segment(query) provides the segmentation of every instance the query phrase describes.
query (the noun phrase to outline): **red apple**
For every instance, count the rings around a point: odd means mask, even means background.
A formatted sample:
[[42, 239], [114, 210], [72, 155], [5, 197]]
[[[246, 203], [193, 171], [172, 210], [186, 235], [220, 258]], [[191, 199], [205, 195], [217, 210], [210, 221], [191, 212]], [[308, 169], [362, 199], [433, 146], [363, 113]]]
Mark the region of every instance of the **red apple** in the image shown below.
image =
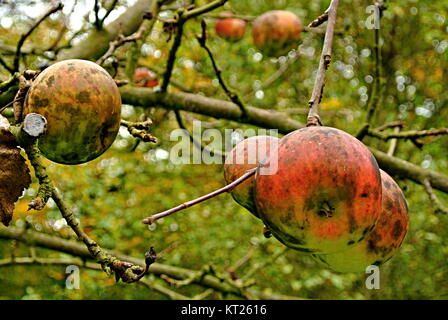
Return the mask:
[[256, 18], [253, 24], [253, 41], [257, 48], [264, 54], [268, 56], [275, 57], [283, 55], [287, 53], [292, 49], [296, 48], [303, 28], [300, 19], [292, 12], [280, 10], [276, 10], [267, 12]]
[[244, 37], [246, 29], [246, 23], [243, 19], [233, 18], [231, 13], [224, 14], [229, 18], [222, 18], [217, 21], [215, 25], [215, 29], [218, 36], [228, 41], [234, 42], [240, 40]]
[[256, 174], [254, 194], [257, 213], [275, 237], [288, 246], [301, 251], [318, 254], [331, 253], [345, 250], [363, 240], [372, 230], [378, 220], [381, 210], [381, 198], [382, 190], [380, 174], [376, 160], [366, 146], [349, 134], [335, 128], [315, 126], [301, 129], [286, 135], [279, 142], [277, 159], [267, 158], [256, 170], [273, 168], [277, 170], [268, 170], [274, 174], [264, 175]]
[[157, 77], [159, 77], [155, 73], [148, 69], [144, 67], [140, 67], [135, 70], [134, 76], [134, 80], [137, 86], [142, 87], [152, 88], [156, 87], [159, 83]]

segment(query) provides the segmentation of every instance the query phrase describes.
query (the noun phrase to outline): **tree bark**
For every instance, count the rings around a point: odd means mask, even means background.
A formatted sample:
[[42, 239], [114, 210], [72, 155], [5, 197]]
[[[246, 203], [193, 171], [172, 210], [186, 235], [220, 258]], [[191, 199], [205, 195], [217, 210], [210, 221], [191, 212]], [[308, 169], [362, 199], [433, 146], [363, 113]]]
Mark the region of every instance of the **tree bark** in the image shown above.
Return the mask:
[[100, 30], [94, 29], [89, 33], [87, 37], [74, 47], [61, 51], [58, 56], [58, 60], [75, 59], [88, 59], [95, 60], [102, 56], [107, 51], [109, 46], [109, 42], [115, 40], [120, 33], [122, 33], [126, 36], [136, 32], [143, 20], [144, 13], [150, 10], [152, 0], [138, 0], [133, 6], [129, 8], [120, 16], [115, 20]]
[[[120, 88], [123, 103], [128, 104], [146, 107], [155, 106], [160, 106], [170, 110], [182, 110], [214, 117], [241, 122], [241, 109], [235, 104], [231, 102], [210, 98], [194, 94], [179, 92], [158, 93], [149, 89], [125, 86]], [[271, 129], [277, 129], [282, 133], [287, 133], [303, 127], [303, 124], [287, 117], [279, 112], [261, 109], [247, 106], [247, 119], [243, 122], [261, 127]]]
[[[157, 106], [172, 110], [183, 110], [222, 119], [238, 121], [241, 114], [239, 107], [234, 103], [206, 97], [198, 95], [179, 92], [171, 93], [157, 93], [149, 89], [126, 86], [120, 89], [122, 97], [124, 103], [146, 107]], [[389, 155], [373, 148], [370, 148], [380, 167], [386, 171], [421, 184], [424, 177], [428, 178], [433, 188], [448, 193], [448, 176], [429, 169], [424, 169], [416, 165], [406, 161]], [[248, 107], [248, 117], [246, 123], [269, 129], [276, 128], [281, 133], [285, 134], [304, 127], [300, 122], [294, 120], [279, 112], [265, 110], [253, 107]]]

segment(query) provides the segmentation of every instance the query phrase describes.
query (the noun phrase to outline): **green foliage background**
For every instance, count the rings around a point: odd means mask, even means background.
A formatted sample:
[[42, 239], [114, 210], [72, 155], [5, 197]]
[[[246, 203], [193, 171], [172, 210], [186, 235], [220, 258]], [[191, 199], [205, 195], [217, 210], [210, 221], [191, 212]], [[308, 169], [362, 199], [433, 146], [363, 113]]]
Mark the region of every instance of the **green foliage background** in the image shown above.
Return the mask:
[[[123, 116], [129, 120], [139, 120], [147, 115], [159, 121], [151, 131], [159, 140], [158, 144], [136, 144], [136, 140], [122, 131], [113, 147], [99, 158], [85, 165], [73, 167], [48, 163], [50, 175], [69, 202], [76, 207], [83, 227], [104, 246], [141, 258], [150, 245], [164, 254], [160, 262], [197, 270], [208, 263], [223, 273], [255, 246], [254, 256], [236, 272], [241, 276], [258, 264], [269, 262], [252, 276], [262, 290], [311, 299], [444, 299], [448, 296], [447, 273], [448, 250], [445, 241], [448, 235], [448, 217], [435, 213], [435, 207], [421, 186], [405, 180], [398, 180], [408, 200], [411, 220], [410, 230], [401, 249], [392, 260], [381, 267], [381, 290], [365, 289], [366, 274], [339, 274], [320, 266], [305, 254], [289, 250], [275, 261], [268, 261], [284, 247], [275, 239], [265, 239], [262, 234], [262, 223], [233, 201], [228, 193], [159, 221], [151, 229], [139, 223], [142, 218], [204, 194], [224, 185], [222, 165], [174, 165], [162, 156], [175, 144], [170, 139], [170, 132], [177, 127], [173, 115], [162, 110], [125, 106]], [[384, 90], [374, 124], [378, 126], [391, 121], [403, 120], [409, 129], [447, 128], [448, 40], [448, 3], [443, 1], [389, 0], [381, 25]], [[303, 123], [306, 119], [305, 112], [313, 85], [322, 43], [322, 35], [304, 32], [297, 53], [299, 57], [282, 77], [265, 89], [258, 88], [281, 64], [294, 58], [269, 59], [258, 54], [251, 41], [250, 28], [242, 42], [230, 43], [216, 37], [213, 28], [213, 19], [207, 17], [210, 46], [227, 82], [240, 93], [246, 103], [260, 108], [282, 110]], [[373, 1], [345, 0], [340, 3], [332, 64], [328, 72], [321, 116], [325, 125], [338, 127], [354, 135], [364, 122], [366, 103], [372, 89], [374, 32], [365, 28], [366, 8]], [[82, 270], [81, 290], [66, 290], [64, 267], [15, 266], [0, 268], [0, 299], [165, 299], [165, 297], [137, 284], [128, 285], [118, 284], [102, 272]], [[199, 20], [188, 22], [173, 78], [191, 91], [226, 100], [226, 96], [216, 82], [210, 62], [194, 38], [199, 29]], [[282, 9], [295, 12], [306, 25], [327, 8], [330, 1], [255, 0], [230, 1], [226, 7], [239, 14], [256, 16], [269, 10]], [[395, 155], [419, 165], [448, 174], [448, 136], [425, 139], [426, 144], [419, 150], [411, 141], [400, 141]], [[26, 211], [26, 205], [38, 189], [35, 182], [18, 204], [12, 224], [69, 237], [73, 236], [66, 226], [61, 228], [61, 215], [51, 202], [43, 212]], [[19, 8], [0, 2], [2, 18], [13, 17], [14, 24], [8, 28], [0, 26], [0, 45], [15, 45], [20, 34], [27, 29], [31, 20]], [[170, 47], [165, 33], [155, 33], [139, 63], [163, 70]], [[45, 22], [26, 43], [28, 47], [45, 48], [54, 41], [55, 34], [47, 31], [60, 29], [61, 19], [57, 17]], [[29, 255], [29, 248], [13, 241], [0, 240], [0, 258]], [[240, 124], [188, 114], [184, 116], [189, 127], [193, 118], [207, 121], [219, 129], [248, 128]], [[386, 152], [389, 144], [367, 137], [364, 142]], [[201, 287], [192, 285], [178, 290], [191, 297], [203, 291]], [[38, 256], [59, 257], [63, 254], [37, 248]], [[44, 58], [30, 56], [26, 61], [34, 69]], [[7, 71], [0, 66], [0, 79], [5, 80], [8, 76]], [[37, 2], [21, 0], [14, 3], [31, 5]], [[447, 195], [437, 193], [441, 200], [448, 204]], [[215, 293], [209, 298], [233, 298]], [[126, 56], [126, 46], [119, 50], [120, 55]], [[120, 6], [128, 6], [127, 1], [120, 1]], [[91, 1], [79, 1], [90, 6]], [[155, 26], [161, 32], [161, 23]], [[199, 5], [208, 1], [195, 1]]]

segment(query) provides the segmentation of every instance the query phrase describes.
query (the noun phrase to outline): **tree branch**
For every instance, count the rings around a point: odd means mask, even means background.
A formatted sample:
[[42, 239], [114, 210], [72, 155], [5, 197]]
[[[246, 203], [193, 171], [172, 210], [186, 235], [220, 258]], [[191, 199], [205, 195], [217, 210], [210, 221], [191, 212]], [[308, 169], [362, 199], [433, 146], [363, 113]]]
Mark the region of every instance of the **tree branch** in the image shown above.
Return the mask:
[[[40, 247], [62, 252], [85, 259], [92, 259], [90, 252], [83, 244], [38, 232], [28, 230], [28, 231], [13, 227], [6, 228], [0, 227], [0, 239], [11, 239], [19, 241], [26, 244]], [[163, 274], [167, 275], [176, 279], [186, 279], [195, 275], [198, 271], [191, 270], [158, 263], [153, 263], [148, 270], [153, 274], [159, 276]], [[234, 295], [238, 297], [242, 297], [238, 289], [233, 287], [229, 284], [211, 275], [206, 275], [196, 283], [224, 293]], [[250, 294], [258, 299], [291, 299], [296, 300], [301, 298], [274, 294], [265, 294], [262, 290], [258, 291], [254, 289], [247, 289]], [[109, 254], [117, 257], [122, 260], [128, 261], [142, 267], [146, 265], [144, 260], [128, 256], [116, 251], [108, 250], [104, 250]]]
[[[398, 139], [395, 138], [391, 140], [390, 143], [387, 153], [387, 155], [392, 156], [393, 156], [397, 147], [398, 143]], [[394, 128], [394, 132], [397, 133], [401, 132], [400, 131], [400, 126], [399, 128], [398, 126]]]
[[184, 19], [188, 20], [211, 11], [224, 5], [228, 0], [215, 0], [206, 5], [203, 6], [189, 11], [185, 14]]
[[120, 87], [123, 103], [147, 107], [155, 106], [156, 107], [163, 107], [170, 110], [182, 110], [205, 115], [213, 117], [236, 121], [270, 129], [277, 129], [282, 133], [287, 133], [303, 127], [302, 124], [285, 116], [279, 112], [251, 107], [247, 105], [248, 116], [246, 120], [241, 120], [241, 111], [238, 106], [231, 102], [224, 101], [217, 99], [209, 98], [193, 94], [180, 92], [169, 92], [165, 93], [155, 92], [149, 89], [128, 86]]
[[314, 126], [322, 124], [320, 118], [318, 114], [318, 106], [322, 98], [324, 88], [325, 80], [325, 72], [328, 68], [331, 61], [332, 52], [332, 48], [334, 33], [336, 18], [338, 3], [339, 5], [339, 0], [332, 0], [330, 6], [328, 10], [328, 22], [321, 56], [317, 72], [314, 86], [311, 98], [309, 102], [310, 111], [309, 112], [307, 122], [307, 126]]
[[144, 20], [139, 29], [142, 33], [141, 39], [133, 43], [128, 53], [128, 57], [125, 69], [125, 72], [128, 78], [133, 81], [135, 70], [141, 53], [141, 49], [146, 39], [151, 33], [152, 31], [160, 11], [163, 0], [153, 0], [151, 6], [150, 17], [148, 17]]
[[28, 30], [28, 32], [21, 36], [18, 42], [14, 59], [13, 64], [13, 68], [14, 72], [18, 72], [19, 70], [19, 61], [21, 53], [21, 49], [25, 41], [38, 26], [47, 18], [52, 14], [62, 9], [63, 8], [63, 4], [62, 3], [58, 3], [57, 5], [52, 8], [42, 17]]
[[226, 157], [225, 156], [222, 152], [214, 150], [210, 150], [205, 146], [203, 146], [201, 142], [196, 140], [194, 136], [189, 132], [183, 121], [182, 116], [179, 110], [174, 110], [176, 120], [180, 128], [184, 130], [185, 133], [189, 138], [191, 142], [194, 146], [200, 150], [201, 150], [201, 153], [205, 150], [210, 153], [211, 157], [212, 156], [216, 154], [222, 158]]
[[118, 36], [120, 34], [127, 36], [137, 31], [143, 20], [144, 12], [148, 11], [152, 4], [152, 0], [138, 0], [133, 6], [129, 8], [121, 15], [117, 19], [105, 26], [100, 30], [94, 29], [89, 33], [87, 37], [75, 46], [64, 50], [61, 50], [58, 55], [58, 60], [75, 59], [87, 59], [94, 60], [99, 58], [108, 50], [110, 41], [114, 41]]
[[436, 212], [442, 213], [444, 214], [448, 214], [448, 209], [439, 199], [435, 193], [432, 187], [430, 180], [428, 178], [424, 178], [426, 179], [423, 179], [422, 183], [425, 189], [425, 190], [437, 208]]
[[388, 172], [392, 172], [401, 178], [409, 179], [419, 184], [423, 184], [422, 181], [427, 178], [433, 187], [448, 194], [448, 176], [432, 170], [424, 169], [419, 166], [398, 158], [389, 156], [387, 154], [372, 148], [369, 148], [377, 160], [380, 167], [384, 170]]
[[149, 267], [149, 263], [146, 263], [146, 269], [144, 269], [140, 266], [133, 265], [130, 263], [122, 261], [111, 255], [87, 235], [80, 226], [79, 221], [72, 210], [63, 199], [61, 193], [52, 185], [52, 197], [66, 222], [75, 233], [78, 238], [86, 245], [91, 255], [102, 267], [105, 272], [109, 274], [111, 273], [115, 273], [117, 281], [121, 279], [123, 282], [128, 283], [135, 282], [141, 279]]
[[[372, 89], [367, 106], [366, 123], [371, 123], [375, 112], [381, 100], [382, 95], [382, 91], [381, 84], [382, 84], [381, 77], [381, 69], [382, 61], [381, 57], [380, 38], [380, 28], [374, 28], [374, 35], [375, 38], [374, 43], [374, 81]], [[383, 1], [376, 1], [375, 4], [379, 12], [379, 16], [378, 18], [380, 23], [382, 15], [382, 11], [386, 9], [385, 8]]]
[[143, 122], [130, 122], [125, 120], [121, 120], [121, 125], [127, 128], [129, 132], [132, 136], [141, 140], [144, 142], [148, 142], [157, 143], [157, 138], [147, 132], [152, 124], [152, 122], [149, 118], [147, 121]]
[[215, 73], [221, 86], [228, 98], [240, 108], [241, 112], [241, 118], [243, 119], [247, 117], [247, 110], [245, 106], [236, 92], [230, 90], [224, 81], [222, 77], [222, 71], [217, 65], [215, 60], [213, 54], [210, 49], [206, 44], [207, 37], [206, 30], [206, 25], [204, 19], [201, 23], [202, 29], [202, 35], [196, 38], [200, 45], [207, 53], [212, 64]]
[[187, 20], [183, 21], [182, 18], [183, 11], [180, 11], [178, 21], [176, 25], [177, 26], [176, 33], [169, 55], [167, 62], [166, 70], [163, 77], [161, 88], [161, 92], [166, 92], [168, 88], [174, 67], [174, 65], [176, 58], [177, 51], [181, 44], [184, 24]]
[[392, 139], [411, 139], [411, 140], [423, 137], [443, 135], [448, 135], [448, 128], [443, 128], [441, 129], [437, 129], [425, 130], [417, 131], [417, 130], [397, 132], [386, 133], [381, 131], [377, 129], [367, 129], [367, 135], [386, 141]]
[[[102, 267], [105, 272], [109, 274], [114, 273], [117, 281], [121, 280], [127, 283], [139, 281], [147, 272], [149, 267], [155, 260], [156, 255], [152, 247], [145, 255], [145, 268], [133, 265], [127, 262], [121, 261], [117, 258], [111, 255], [88, 236], [80, 226], [79, 220], [75, 216], [75, 214], [71, 207], [64, 201], [61, 193], [55, 188], [46, 171], [46, 169], [42, 162], [36, 139], [21, 139], [20, 133], [25, 130], [21, 129], [16, 134], [18, 141], [25, 150], [40, 184], [37, 197], [30, 202], [29, 207], [39, 210], [43, 208], [51, 195], [64, 219], [80, 240], [84, 243], [91, 255]], [[28, 119], [32, 114], [27, 115]]]
[[178, 16], [176, 24], [176, 33], [172, 47], [168, 58], [166, 70], [164, 74], [163, 81], [161, 87], [161, 92], [166, 92], [168, 87], [173, 70], [177, 52], [181, 44], [182, 37], [183, 33], [183, 29], [185, 24], [188, 20], [213, 10], [225, 4], [229, 0], [216, 0], [202, 7], [191, 10], [185, 12], [184, 9], [178, 11]]
[[239, 178], [224, 187], [214, 191], [208, 194], [193, 200], [184, 203], [178, 206], [157, 214], [153, 215], [142, 220], [142, 224], [151, 224], [157, 220], [172, 214], [179, 211], [183, 210], [200, 203], [223, 193], [228, 192], [232, 190], [240, 184], [255, 175], [256, 168], [249, 170]]
[[4, 59], [0, 56], [0, 65], [4, 67], [10, 74], [14, 74], [14, 68], [13, 68], [9, 66], [8, 65]]
[[94, 24], [96, 29], [99, 30], [101, 29], [101, 24], [99, 16], [100, 5], [99, 0], [94, 0], [94, 5], [93, 12], [94, 10], [95, 19]]
[[113, 0], [112, 4], [110, 6], [107, 10], [107, 11], [103, 17], [102, 19], [101, 17], [100, 24], [101, 28], [104, 24], [104, 22], [110, 14], [115, 8], [118, 2], [118, 0]]
[[115, 50], [126, 43], [130, 42], [134, 42], [141, 38], [143, 33], [143, 30], [139, 30], [139, 31], [129, 36], [125, 37], [123, 34], [119, 34], [116, 40], [110, 42], [108, 51], [101, 57], [96, 62], [97, 64], [102, 65], [103, 65], [106, 60], [111, 56], [114, 54]]
[[310, 28], [315, 28], [321, 25], [327, 21], [328, 21], [329, 16], [329, 12], [330, 8], [328, 8], [325, 12], [312, 21], [308, 26]]
[[[78, 259], [73, 258], [69, 259], [30, 257], [12, 257], [10, 258], [0, 259], [0, 267], [4, 267], [20, 265], [35, 266], [77, 266], [81, 268], [86, 268], [91, 270], [102, 271], [101, 267], [97, 264], [88, 262]], [[137, 283], [139, 283], [144, 286], [148, 288], [164, 295], [173, 300], [190, 300], [190, 298], [176, 292], [158, 284], [153, 281], [143, 279]]]

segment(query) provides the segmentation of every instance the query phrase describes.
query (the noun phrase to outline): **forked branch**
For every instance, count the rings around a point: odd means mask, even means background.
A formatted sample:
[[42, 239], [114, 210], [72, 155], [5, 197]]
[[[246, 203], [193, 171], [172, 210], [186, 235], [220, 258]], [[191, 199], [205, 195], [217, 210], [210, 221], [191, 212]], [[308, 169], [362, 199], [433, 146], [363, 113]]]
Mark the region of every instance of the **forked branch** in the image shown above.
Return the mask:
[[21, 49], [25, 41], [40, 24], [52, 14], [62, 9], [63, 8], [63, 4], [62, 3], [58, 3], [57, 5], [53, 7], [42, 17], [24, 34], [20, 37], [19, 41], [18, 41], [15, 55], [13, 63], [13, 68], [14, 72], [18, 72], [19, 70], [19, 62], [21, 54]]

